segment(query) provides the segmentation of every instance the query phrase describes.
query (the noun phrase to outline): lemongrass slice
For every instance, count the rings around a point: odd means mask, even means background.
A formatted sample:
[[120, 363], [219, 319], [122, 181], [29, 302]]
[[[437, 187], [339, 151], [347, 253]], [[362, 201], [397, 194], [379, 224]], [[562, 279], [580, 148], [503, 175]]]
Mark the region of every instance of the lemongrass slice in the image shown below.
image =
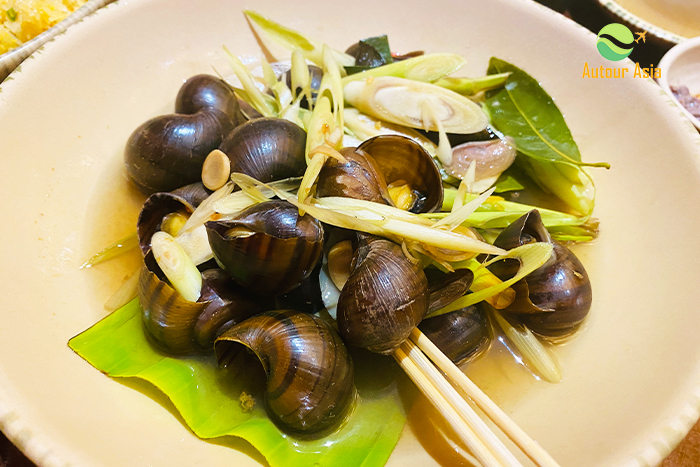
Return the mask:
[[[502, 292], [507, 289], [516, 282], [540, 267], [550, 258], [553, 250], [553, 245], [546, 243], [531, 243], [509, 250], [505, 254], [498, 256], [487, 262], [482, 264], [475, 272], [475, 279], [480, 270], [499, 260], [510, 258], [517, 259], [522, 263], [516, 275], [510, 279], [490, 286], [483, 289], [464, 296], [447, 306], [427, 315], [426, 317], [438, 316], [453, 311], [472, 305]], [[441, 230], [435, 230], [437, 233]]]
[[[284, 26], [264, 17], [258, 13], [251, 10], [245, 10], [244, 14], [275, 41], [291, 50], [299, 50], [305, 58], [321, 67], [323, 62], [322, 55], [322, 44], [318, 42], [306, 37], [298, 32]], [[331, 50], [334, 59], [337, 63], [339, 67], [352, 66], [355, 64], [355, 58], [337, 50]]]
[[164, 232], [158, 231], [152, 237], [151, 242], [153, 254], [157, 263], [175, 290], [179, 292], [187, 301], [195, 302], [200, 297], [202, 284], [201, 274], [194, 263], [183, 249], [175, 240], [172, 236]]
[[404, 78], [421, 82], [433, 82], [451, 74], [456, 71], [464, 65], [465, 59], [459, 55], [447, 53], [438, 53], [434, 54], [427, 54], [405, 60], [400, 61], [363, 71], [343, 78], [343, 85], [353, 81], [361, 80], [371, 77], [391, 77]]
[[138, 286], [140, 269], [130, 275], [104, 304], [104, 308], [108, 311], [112, 312], [120, 308], [138, 296]]
[[174, 238], [176, 241], [182, 248], [195, 265], [200, 265], [213, 258], [213, 253], [210, 246], [206, 229], [203, 224], [191, 230], [182, 232]]
[[[478, 268], [473, 280], [470, 290], [474, 293], [489, 289], [491, 287], [501, 284], [503, 281], [485, 268]], [[514, 301], [516, 294], [515, 290], [509, 287], [493, 295], [488, 296], [484, 300], [496, 309], [503, 309], [510, 305]]]
[[504, 85], [510, 73], [500, 73], [502, 74], [489, 75], [477, 78], [453, 77], [445, 77], [433, 83], [439, 86], [449, 89], [463, 95], [473, 95], [483, 91], [498, 88]]
[[212, 216], [216, 214], [213, 207], [216, 202], [232, 193], [234, 185], [231, 181], [219, 189], [214, 192], [199, 205], [192, 214], [185, 225], [182, 229], [181, 233], [189, 231], [194, 229], [208, 221]]
[[278, 109], [274, 109], [266, 99], [262, 93], [255, 84], [255, 79], [250, 71], [226, 46], [223, 47], [227, 59], [236, 76], [240, 81], [247, 96], [246, 101], [265, 117], [276, 117]]
[[80, 269], [86, 269], [101, 263], [119, 256], [139, 246], [137, 233], [135, 232], [115, 242], [94, 255], [83, 263], [80, 267]]
[[488, 118], [481, 108], [469, 99], [449, 90], [430, 84], [400, 78], [386, 77], [379, 77], [348, 82], [343, 89], [346, 102], [364, 113], [382, 120], [418, 129], [423, 128], [423, 105], [430, 105], [435, 111], [435, 118], [427, 129], [431, 131], [438, 131], [437, 120], [441, 123], [445, 132], [465, 134], [474, 133], [484, 130], [488, 124]]
[[459, 226], [469, 218], [484, 201], [492, 195], [496, 188], [492, 188], [468, 203], [462, 206], [461, 207], [433, 225], [434, 228], [446, 226], [452, 230]]
[[560, 364], [558, 360], [527, 327], [522, 325], [515, 326], [508, 322], [497, 310], [491, 309], [492, 313], [496, 321], [506, 336], [516, 347], [520, 352], [524, 360], [528, 363], [547, 381], [551, 383], [557, 383], [561, 381], [562, 376]]

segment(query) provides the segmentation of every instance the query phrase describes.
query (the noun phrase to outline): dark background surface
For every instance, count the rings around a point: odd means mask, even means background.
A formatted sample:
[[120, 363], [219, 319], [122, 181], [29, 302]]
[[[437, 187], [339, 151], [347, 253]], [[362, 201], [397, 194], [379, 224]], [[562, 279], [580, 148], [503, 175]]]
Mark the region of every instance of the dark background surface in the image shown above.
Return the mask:
[[[597, 34], [597, 33], [605, 24], [619, 21], [594, 0], [537, 0], [541, 3], [575, 20]], [[684, 440], [663, 463], [661, 467], [695, 467], [700, 465], [700, 423], [698, 423]], [[647, 47], [636, 47], [630, 58], [647, 67], [651, 64], [657, 65], [660, 59], [671, 46], [648, 37]], [[10, 443], [0, 431], [0, 467], [36, 467], [17, 448]]]

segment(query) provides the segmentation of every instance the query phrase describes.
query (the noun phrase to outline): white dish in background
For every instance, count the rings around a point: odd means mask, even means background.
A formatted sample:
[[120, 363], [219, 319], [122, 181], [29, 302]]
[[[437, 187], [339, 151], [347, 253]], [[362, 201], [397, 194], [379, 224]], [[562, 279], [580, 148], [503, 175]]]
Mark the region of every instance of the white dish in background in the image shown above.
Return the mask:
[[115, 1], [116, 0], [90, 0], [57, 24], [33, 38], [23, 43], [14, 49], [0, 55], [0, 82], [4, 81], [8, 74], [21, 64], [25, 59], [47, 42], [51, 40], [58, 35], [66, 31], [67, 28], [80, 21], [100, 8]]
[[[360, 38], [387, 33], [395, 51], [457, 52], [468, 59], [463, 75], [482, 76], [492, 54], [513, 62], [537, 78], [562, 110], [586, 161], [610, 161], [613, 169], [594, 171], [598, 192], [595, 214], [601, 221], [601, 237], [593, 244], [575, 249], [592, 278], [594, 303], [585, 331], [559, 350], [565, 377], [559, 385], [535, 382], [516, 364], [486, 367], [479, 363], [467, 369], [479, 385], [565, 467], [657, 465], [697, 421], [700, 396], [700, 252], [696, 247], [700, 222], [695, 201], [700, 198], [700, 138], [650, 79], [581, 79], [582, 66], [611, 66], [596, 50], [594, 35], [550, 10], [523, 0], [403, 1], [356, 0], [349, 8], [347, 2], [314, 0], [303, 4], [273, 0], [198, 0], [123, 0], [59, 36], [0, 87], [0, 185], [4, 217], [0, 232], [0, 289], [4, 294], [0, 332], [0, 428], [39, 465], [84, 467], [257, 465], [256, 461], [229, 445], [245, 450], [245, 443], [200, 441], [167, 409], [132, 387], [107, 378], [72, 352], [65, 343], [105, 315], [102, 304], [133, 265], [105, 264], [88, 271], [77, 269], [89, 254], [132, 231], [140, 199], [123, 179], [122, 150], [133, 129], [153, 116], [171, 112], [176, 92], [187, 77], [215, 69], [229, 73], [221, 45], [250, 58], [261, 53], [240, 10], [251, 8], [342, 50]], [[408, 433], [395, 449], [388, 465], [430, 466], [436, 464]]]
[[689, 89], [691, 95], [697, 96], [700, 95], [700, 37], [696, 37], [688, 40], [674, 47], [665, 54], [658, 66], [662, 71], [662, 75], [658, 82], [664, 90], [678, 105], [699, 131], [700, 129], [700, 119], [695, 117], [678, 102], [671, 90], [671, 86], [675, 87], [683, 85]]
[[[700, 7], [697, 0], [615, 0], [618, 4], [630, 13], [651, 24], [656, 28], [664, 30], [684, 38], [690, 38], [700, 35]], [[599, 0], [605, 3], [615, 3], [608, 0]]]

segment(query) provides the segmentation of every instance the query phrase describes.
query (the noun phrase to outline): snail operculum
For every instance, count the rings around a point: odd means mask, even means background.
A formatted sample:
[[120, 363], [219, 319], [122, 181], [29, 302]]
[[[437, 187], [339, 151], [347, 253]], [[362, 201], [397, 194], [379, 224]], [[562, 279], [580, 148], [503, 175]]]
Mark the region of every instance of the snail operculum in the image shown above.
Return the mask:
[[235, 219], [227, 221], [207, 222], [206, 227], [210, 243], [217, 262], [241, 285], [254, 292], [263, 295], [275, 295], [285, 293], [296, 287], [311, 274], [322, 255], [324, 233], [320, 222], [309, 216], [300, 217], [298, 209], [286, 201], [276, 200], [258, 204], [243, 211]]
[[[565, 246], [552, 240], [542, 222], [540, 214], [537, 210], [533, 210], [520, 218], [502, 231], [494, 244], [507, 250], [528, 243], [540, 241], [551, 243], [554, 247], [552, 255], [544, 265], [512, 286], [516, 293], [516, 298], [510, 305], [501, 311], [507, 316], [515, 319], [529, 327], [532, 331], [546, 337], [558, 338], [570, 335], [578, 329], [589, 312], [592, 301], [591, 285], [585, 268], [575, 255]], [[492, 264], [489, 269], [502, 280], [512, 277], [518, 267], [517, 261], [507, 260]]]
[[318, 434], [336, 428], [345, 418], [352, 406], [355, 394], [352, 360], [339, 336], [327, 323], [317, 317], [292, 310], [266, 312], [236, 325], [225, 332], [215, 342], [215, 353], [220, 364], [232, 361], [234, 357], [244, 346], [253, 351], [260, 361], [267, 375], [267, 381], [265, 398], [267, 410], [273, 420], [285, 430], [297, 434]]
[[405, 340], [422, 319], [428, 310], [428, 282], [421, 268], [407, 259], [400, 246], [388, 240], [376, 237], [362, 236], [354, 258], [355, 267], [343, 288], [338, 301], [337, 314], [339, 331], [342, 337], [350, 344], [383, 354], [390, 354]]

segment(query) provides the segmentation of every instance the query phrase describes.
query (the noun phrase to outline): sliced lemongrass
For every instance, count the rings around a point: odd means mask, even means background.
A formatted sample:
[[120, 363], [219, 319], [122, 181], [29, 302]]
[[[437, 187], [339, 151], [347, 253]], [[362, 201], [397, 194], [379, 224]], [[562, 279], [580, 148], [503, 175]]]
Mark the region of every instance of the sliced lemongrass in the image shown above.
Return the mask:
[[261, 63], [262, 75], [263, 81], [268, 88], [272, 89], [278, 82], [277, 76], [275, 72], [272, 68], [269, 63], [263, 55], [261, 58]]
[[230, 176], [231, 168], [230, 160], [226, 154], [219, 149], [215, 149], [209, 153], [203, 164], [201, 178], [205, 187], [211, 190], [217, 190], [226, 184]]
[[240, 81], [247, 98], [246, 101], [265, 117], [276, 117], [278, 109], [274, 109], [265, 98], [262, 93], [255, 84], [255, 79], [250, 71], [226, 46], [223, 47], [227, 59], [236, 76]]
[[425, 131], [429, 131], [430, 128], [434, 126], [437, 127], [438, 135], [438, 144], [436, 152], [437, 157], [443, 165], [448, 166], [452, 165], [452, 148], [441, 120], [437, 117], [437, 113], [432, 103], [427, 98], [421, 102], [421, 117], [423, 121], [423, 127]]
[[333, 112], [335, 124], [335, 128], [344, 128], [343, 117], [344, 100], [343, 97], [343, 87], [341, 81], [341, 74], [336, 62], [334, 61], [329, 47], [323, 44], [323, 75], [318, 92], [318, 96], [325, 96], [330, 98], [333, 108]]
[[404, 136], [418, 143], [432, 156], [437, 156], [437, 146], [430, 140], [415, 130], [396, 124], [385, 122], [360, 112], [356, 109], [352, 108], [344, 108], [344, 120], [346, 132], [348, 130], [361, 142], [379, 135], [397, 135]]
[[317, 154], [322, 154], [331, 158], [333, 158], [342, 163], [346, 162], [346, 158], [339, 152], [328, 144], [323, 144], [318, 146], [312, 150], [309, 154], [310, 158], [312, 158]]
[[309, 162], [297, 194], [298, 198], [300, 204], [304, 204], [312, 189], [324, 165], [328, 158], [329, 157], [321, 153], [317, 153]]
[[446, 53], [438, 53], [436, 54], [427, 54], [405, 60], [400, 61], [363, 71], [343, 78], [343, 85], [353, 81], [365, 79], [369, 77], [381, 77], [385, 76], [403, 78], [423, 82], [433, 82], [451, 74], [456, 71], [464, 65], [465, 59], [458, 55]]
[[[485, 268], [479, 268], [475, 274], [470, 290], [474, 293], [484, 290], [502, 283], [503, 281]], [[511, 288], [507, 288], [496, 294], [485, 298], [485, 301], [495, 308], [500, 310], [505, 308], [515, 300], [516, 292]]]
[[192, 214], [180, 233], [190, 231], [202, 225], [216, 215], [214, 207], [217, 201], [231, 194], [234, 188], [233, 182], [229, 182], [214, 192], [199, 205]]
[[188, 219], [189, 218], [180, 212], [173, 212], [164, 216], [159, 229], [173, 236], [177, 236], [182, 230]]
[[[293, 97], [291, 91], [284, 81], [279, 81], [273, 85], [271, 89], [274, 95], [280, 109], [286, 109], [293, 101]], [[282, 112], [279, 110], [278, 115]]]
[[[251, 181], [259, 186], [266, 187], [273, 190], [277, 196], [288, 201], [309, 214], [321, 221], [336, 226], [394, 238], [398, 237], [416, 242], [428, 244], [441, 248], [462, 251], [500, 255], [508, 252], [497, 247], [461, 234], [437, 229], [432, 229], [424, 224], [428, 219], [421, 218], [416, 215], [392, 208], [403, 216], [408, 216], [413, 222], [384, 216], [368, 209], [352, 210], [330, 209], [320, 204], [329, 198], [319, 200], [309, 199], [307, 203], [303, 204], [294, 196], [268, 184], [260, 182], [244, 174], [237, 174], [237, 176]], [[342, 198], [346, 200], [370, 206], [374, 205], [383, 209], [379, 204], [366, 201]]]
[[113, 243], [94, 255], [83, 263], [80, 267], [80, 269], [86, 269], [119, 256], [137, 247], [139, 244], [137, 233], [135, 232]]
[[307, 129], [306, 152], [306, 156], [307, 164], [309, 161], [309, 154], [313, 149], [326, 143], [326, 140], [334, 128], [334, 117], [331, 108], [331, 103], [327, 96], [319, 96], [316, 101], [316, 104], [310, 118]]
[[463, 206], [466, 193], [467, 193], [468, 187], [465, 181], [462, 179], [458, 188], [457, 193], [452, 206], [451, 212], [453, 213]]
[[214, 204], [213, 208], [215, 212], [224, 216], [236, 214], [245, 209], [258, 203], [255, 199], [251, 198], [245, 191], [239, 191], [219, 200]]
[[495, 320], [506, 336], [515, 346], [520, 352], [524, 360], [530, 365], [547, 381], [553, 383], [557, 383], [561, 381], [562, 376], [560, 363], [554, 354], [548, 350], [532, 332], [527, 327], [522, 325], [514, 326], [509, 322], [496, 310], [491, 310]]
[[495, 190], [495, 188], [492, 188], [458, 209], [434, 224], [432, 227], [437, 228], [445, 226], [452, 230], [459, 226], [467, 220], [486, 199], [488, 199]]
[[364, 113], [382, 120], [418, 129], [423, 128], [422, 109], [426, 102], [436, 110], [436, 116], [427, 130], [438, 131], [438, 120], [446, 132], [463, 134], [476, 133], [485, 129], [488, 124], [488, 119], [481, 107], [467, 98], [451, 91], [431, 84], [401, 78], [385, 77], [353, 81], [345, 84], [343, 91], [347, 103]]
[[[517, 259], [520, 261], [521, 265], [516, 275], [510, 279], [487, 287], [483, 289], [464, 296], [456, 300], [447, 306], [429, 314], [430, 317], [437, 316], [469, 306], [496, 295], [507, 289], [516, 282], [540, 267], [548, 260], [551, 255], [553, 250], [553, 245], [546, 243], [531, 243], [509, 250], [505, 254], [498, 256], [487, 262], [480, 265], [475, 271], [475, 279], [482, 269], [497, 261], [510, 258]], [[441, 230], [435, 230], [437, 233]]]
[[291, 62], [291, 67], [290, 71], [291, 75], [292, 93], [296, 99], [299, 96], [306, 96], [309, 103], [311, 103], [311, 79], [309, 67], [299, 49], [294, 49], [292, 53]]
[[179, 292], [185, 299], [195, 303], [201, 294], [202, 280], [201, 274], [194, 263], [180, 245], [176, 242], [174, 238], [165, 232], [159, 231], [152, 236], [151, 243], [155, 260], [175, 290]]
[[437, 85], [466, 96], [473, 95], [483, 91], [499, 88], [505, 84], [510, 73], [501, 73], [477, 78], [455, 77], [448, 77], [442, 78], [434, 83]]
[[[244, 13], [248, 18], [260, 27], [262, 31], [272, 38], [276, 42], [285, 47], [291, 50], [299, 50], [304, 57], [320, 67], [321, 67], [323, 62], [322, 55], [322, 44], [310, 38], [306, 37], [300, 33], [275, 22], [251, 10], [245, 10]], [[350, 66], [354, 66], [355, 62], [354, 57], [337, 50], [332, 50], [333, 57], [340, 67]]]
[[200, 265], [213, 258], [213, 254], [208, 239], [208, 237], [205, 225], [202, 224], [191, 230], [181, 233], [175, 237], [176, 242], [179, 244], [195, 265]]
[[472, 162], [469, 166], [464, 176], [463, 181], [465, 186], [468, 193], [475, 193], [475, 188], [474, 188], [476, 181], [476, 163]]
[[139, 272], [141, 271], [137, 270], [129, 276], [104, 304], [104, 308], [108, 311], [112, 312], [120, 308], [138, 296]]
[[421, 225], [432, 226], [434, 222], [429, 219], [392, 206], [385, 205], [370, 201], [343, 197], [323, 197], [315, 201], [318, 205], [330, 209], [335, 210], [352, 212], [357, 211], [368, 211], [373, 213], [378, 216], [394, 218]]

